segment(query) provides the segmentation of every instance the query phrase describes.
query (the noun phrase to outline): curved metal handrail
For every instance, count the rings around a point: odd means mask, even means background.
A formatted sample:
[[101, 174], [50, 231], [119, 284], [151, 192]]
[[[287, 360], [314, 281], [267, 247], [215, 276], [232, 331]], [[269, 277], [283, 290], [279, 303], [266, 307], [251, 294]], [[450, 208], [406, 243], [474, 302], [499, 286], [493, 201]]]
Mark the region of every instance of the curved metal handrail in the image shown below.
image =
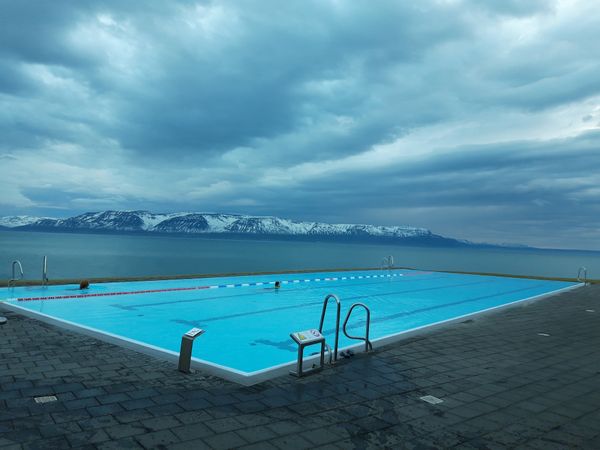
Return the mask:
[[[578, 269], [577, 277], [577, 281], [584, 282], [586, 285], [587, 283], [587, 271], [586, 267], [583, 267], [583, 266]], [[583, 274], [583, 279], [581, 276], [582, 272]]]
[[[13, 286], [15, 282], [23, 279], [24, 275], [22, 265], [20, 261], [15, 259], [12, 263], [12, 277], [8, 282], [8, 287], [11, 287], [12, 284]], [[15, 268], [18, 267], [20, 273], [19, 278], [16, 278], [16, 275]]]
[[[343, 331], [346, 336], [350, 339], [360, 340], [365, 341], [365, 353], [373, 349], [372, 344], [369, 339], [370, 325], [370, 310], [365, 304], [361, 303], [354, 303], [350, 308], [345, 319], [343, 326]], [[346, 330], [347, 324], [352, 312], [355, 307], [362, 307], [365, 309], [367, 317], [366, 320], [366, 332], [364, 337], [354, 336], [350, 335]]]
[[44, 286], [46, 285], [48, 281], [47, 272], [47, 256], [43, 256], [42, 263], [42, 285]]
[[388, 270], [392, 270], [394, 266], [394, 259], [392, 255], [390, 255], [388, 256], [383, 258], [381, 264], [381, 270], [387, 269]]
[[322, 333], [323, 332], [323, 328], [325, 316], [328, 304], [330, 299], [334, 299], [336, 303], [336, 325], [334, 347], [333, 357], [334, 361], [337, 361], [338, 355], [339, 329], [340, 330], [341, 307], [341, 303], [338, 297], [334, 294], [328, 294], [325, 298], [323, 304], [322, 312], [319, 327], [319, 332]]

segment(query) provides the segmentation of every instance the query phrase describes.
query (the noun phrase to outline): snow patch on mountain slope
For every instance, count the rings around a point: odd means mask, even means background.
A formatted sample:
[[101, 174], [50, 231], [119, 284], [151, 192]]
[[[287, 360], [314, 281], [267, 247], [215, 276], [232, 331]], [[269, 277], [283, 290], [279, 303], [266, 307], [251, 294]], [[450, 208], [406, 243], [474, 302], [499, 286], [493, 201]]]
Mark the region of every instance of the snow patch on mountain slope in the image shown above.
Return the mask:
[[24, 215], [20, 215], [18, 216], [10, 216], [0, 217], [0, 225], [8, 228], [12, 228], [16, 227], [29, 225], [37, 222], [40, 220], [47, 219], [54, 220], [50, 218], [36, 217]]
[[363, 224], [333, 224], [298, 221], [270, 216], [255, 216], [213, 213], [179, 213], [157, 214], [146, 211], [103, 211], [86, 213], [77, 216], [64, 219], [39, 218], [28, 216], [13, 216], [0, 218], [0, 224], [12, 228], [23, 226], [45, 228], [90, 229], [118, 231], [153, 231], [167, 233], [237, 233], [244, 234], [338, 236], [357, 236], [396, 237], [401, 238], [430, 236], [431, 232], [427, 229], [404, 226], [379, 226]]

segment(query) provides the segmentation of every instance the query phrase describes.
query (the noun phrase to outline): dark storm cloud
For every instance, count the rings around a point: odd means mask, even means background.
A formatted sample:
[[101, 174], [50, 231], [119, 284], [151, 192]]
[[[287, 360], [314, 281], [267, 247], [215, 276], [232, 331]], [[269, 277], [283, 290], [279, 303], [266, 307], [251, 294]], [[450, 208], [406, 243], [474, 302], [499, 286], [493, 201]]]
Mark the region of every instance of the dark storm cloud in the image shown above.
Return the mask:
[[[113, 124], [99, 123], [103, 133], [118, 141], [126, 148], [163, 156], [167, 153], [222, 151], [288, 133], [309, 131], [307, 123], [320, 122], [332, 116], [342, 115], [357, 120], [356, 130], [341, 138], [329, 130], [319, 130], [324, 156], [360, 151], [395, 134], [398, 127], [412, 127], [428, 119], [417, 113], [398, 123], [390, 117], [390, 106], [384, 103], [390, 90], [396, 87], [400, 80], [391, 80], [386, 72], [395, 64], [417, 61], [425, 51], [441, 42], [464, 35], [460, 17], [453, 18], [443, 9], [425, 9], [385, 2], [374, 8], [366, 2], [351, 3], [338, 8], [334, 4], [259, 2], [238, 11], [234, 3], [208, 4], [207, 8], [225, 8], [223, 22], [214, 26], [224, 28], [201, 33], [188, 23], [203, 17], [189, 17], [194, 11], [190, 2], [171, 7], [153, 2], [150, 11], [131, 10], [106, 3], [39, 3], [37, 13], [32, 14], [26, 1], [7, 7], [1, 40], [7, 44], [2, 50], [8, 60], [63, 67], [75, 72], [68, 75], [113, 105], [111, 111], [118, 119]], [[89, 27], [96, 15], [108, 14], [113, 21], [127, 24], [127, 30], [112, 30], [115, 47], [109, 52], [88, 42], [83, 47], [79, 33]], [[130, 63], [139, 73], [122, 75], [117, 68], [110, 69], [111, 58], [131, 50], [120, 46], [135, 45], [136, 59]], [[94, 111], [93, 97], [79, 107], [79, 113], [84, 117]], [[318, 87], [318, 83], [341, 84], [326, 92]]]
[[587, 2], [521, 1], [443, 1], [403, 2], [331, 1], [285, 2], [273, 1], [152, 1], [142, 4], [118, 1], [0, 1], [0, 146], [4, 213], [47, 211], [57, 207], [72, 211], [109, 208], [220, 211], [278, 215], [297, 219], [416, 224], [465, 238], [497, 240], [516, 234], [514, 241], [540, 237], [542, 230], [553, 230], [552, 245], [581, 245], [567, 234], [597, 236], [599, 159], [600, 85], [599, 14]]
[[[235, 22], [223, 24], [233, 30], [223, 30], [222, 42], [217, 46], [196, 36], [163, 36], [167, 39], [156, 47], [160, 62], [167, 69], [145, 75], [149, 90], [121, 93], [127, 101], [120, 112], [124, 120], [115, 131], [124, 146], [163, 155], [166, 151], [208, 152], [253, 145], [256, 140], [272, 138], [297, 131], [310, 132], [312, 127], [306, 125], [339, 115], [359, 118], [358, 128], [347, 136], [340, 137], [328, 130], [317, 130], [322, 156], [360, 151], [385, 138], [398, 126], [397, 121], [382, 113], [381, 108], [389, 109], [377, 95], [387, 87], [392, 89], [396, 82], [385, 78], [390, 63], [410, 62], [439, 41], [463, 34], [458, 20], [446, 20], [439, 26], [414, 26], [422, 23], [426, 13], [411, 7], [398, 7], [391, 3], [383, 3], [376, 9], [365, 3], [353, 4], [339, 12], [322, 3], [323, 14], [315, 16], [313, 7], [299, 7], [297, 3], [261, 2], [245, 10]], [[173, 51], [173, 44], [187, 44], [184, 51]], [[427, 13], [434, 21], [441, 12]], [[416, 118], [406, 122], [409, 127], [420, 120]], [[319, 83], [334, 85], [330, 88], [321, 89]], [[284, 153], [293, 153], [293, 146]]]

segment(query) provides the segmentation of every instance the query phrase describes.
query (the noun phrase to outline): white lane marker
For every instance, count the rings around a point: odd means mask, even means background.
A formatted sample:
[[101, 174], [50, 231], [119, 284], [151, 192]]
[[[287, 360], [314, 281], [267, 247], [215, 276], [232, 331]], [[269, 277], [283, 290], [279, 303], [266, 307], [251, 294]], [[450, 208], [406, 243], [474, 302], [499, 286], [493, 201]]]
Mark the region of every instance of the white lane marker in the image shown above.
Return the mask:
[[593, 313], [596, 311], [593, 309], [587, 309], [586, 312]]
[[550, 336], [550, 334], [544, 333], [538, 333], [539, 336], [543, 336], [546, 337]]

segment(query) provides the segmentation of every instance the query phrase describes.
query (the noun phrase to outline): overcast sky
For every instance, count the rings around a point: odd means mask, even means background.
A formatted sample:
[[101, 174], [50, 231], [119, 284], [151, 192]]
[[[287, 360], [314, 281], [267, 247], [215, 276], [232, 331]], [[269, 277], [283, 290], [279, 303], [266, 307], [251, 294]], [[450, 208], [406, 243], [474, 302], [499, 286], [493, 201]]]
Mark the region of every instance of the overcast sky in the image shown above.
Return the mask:
[[439, 234], [477, 241], [522, 243], [544, 247], [600, 249], [600, 14], [597, 1], [507, 0], [333, 1], [121, 1], [0, 0], [0, 215], [26, 214], [59, 217], [107, 209], [146, 209], [158, 212], [183, 211], [246, 213], [318, 221], [423, 226]]

